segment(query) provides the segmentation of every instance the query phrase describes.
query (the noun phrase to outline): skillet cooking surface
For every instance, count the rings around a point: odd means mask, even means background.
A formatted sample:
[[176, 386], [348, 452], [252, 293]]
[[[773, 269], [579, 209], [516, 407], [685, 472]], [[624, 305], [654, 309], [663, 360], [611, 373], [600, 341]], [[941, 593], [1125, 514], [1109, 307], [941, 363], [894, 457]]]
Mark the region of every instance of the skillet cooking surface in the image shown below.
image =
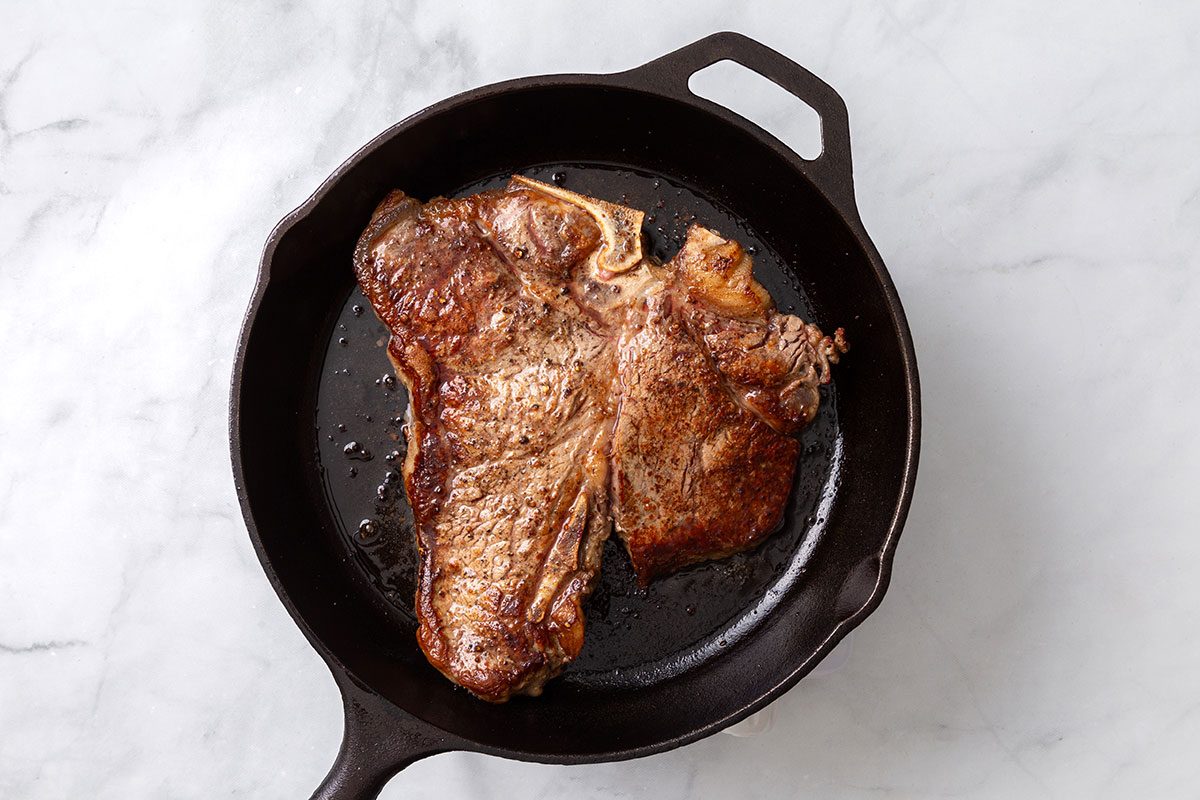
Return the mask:
[[[638, 588], [623, 546], [614, 533], [606, 544], [600, 581], [586, 606], [586, 641], [580, 656], [556, 682], [609, 686], [645, 686], [696, 666], [739, 640], [769, 612], [779, 594], [800, 579], [822, 533], [836, 491], [840, 450], [834, 386], [823, 387], [819, 415], [802, 435], [803, 451], [796, 481], [781, 530], [754, 550], [695, 566]], [[332, 296], [324, 357], [308, 380], [315, 410], [314, 435], [322, 475], [324, 510], [336, 524], [344, 545], [375, 589], [388, 601], [397, 619], [395, 636], [412, 646], [416, 555], [411, 511], [405, 498], [399, 471], [406, 445], [399, 428], [408, 403], [404, 387], [395, 377], [386, 353], [387, 332], [357, 288], [346, 264], [346, 289]], [[676, 179], [594, 163], [544, 165], [525, 170], [522, 174], [647, 212], [645, 230], [653, 257], [663, 261], [674, 255], [693, 220], [737, 240], [753, 254], [756, 278], [769, 290], [780, 311], [796, 314], [829, 330], [848, 321], [823, 318], [768, 244], [740, 218]], [[465, 185], [450, 194], [463, 195], [506, 185], [508, 174]]]

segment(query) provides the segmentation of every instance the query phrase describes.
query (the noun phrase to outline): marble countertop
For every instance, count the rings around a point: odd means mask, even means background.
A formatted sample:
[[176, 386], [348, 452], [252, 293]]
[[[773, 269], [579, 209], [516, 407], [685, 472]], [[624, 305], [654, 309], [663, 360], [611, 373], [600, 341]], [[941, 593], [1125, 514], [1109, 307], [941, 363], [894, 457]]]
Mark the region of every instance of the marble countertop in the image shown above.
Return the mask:
[[[624, 70], [718, 29], [740, 29], [805, 64], [839, 90], [850, 108], [859, 208], [907, 306], [920, 362], [926, 413], [920, 478], [888, 597], [835, 667], [805, 680], [773, 706], [774, 727], [749, 739], [720, 736], [637, 762], [566, 768], [454, 753], [423, 760], [393, 780], [382, 796], [397, 797], [1195, 797], [1200, 783], [1200, 356], [1200, 7], [1193, 3], [1015, 3], [729, 4], [465, 4], [453, 2], [220, 4], [204, 0], [180, 5], [6, 3], [0, 35], [0, 657], [0, 797], [307, 797], [329, 766], [340, 741], [341, 711], [335, 684], [276, 599], [250, 547], [234, 492], [225, 431], [231, 358], [266, 233], [346, 157], [384, 127], [442, 97], [492, 81], [538, 73]], [[803, 139], [805, 116], [763, 109], [766, 123]]]

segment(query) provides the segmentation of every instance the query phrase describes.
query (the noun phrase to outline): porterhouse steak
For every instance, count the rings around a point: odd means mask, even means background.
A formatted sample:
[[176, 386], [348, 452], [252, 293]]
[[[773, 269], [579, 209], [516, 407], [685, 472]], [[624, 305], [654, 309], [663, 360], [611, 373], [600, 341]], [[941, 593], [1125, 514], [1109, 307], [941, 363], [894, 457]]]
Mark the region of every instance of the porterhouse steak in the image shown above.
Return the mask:
[[778, 527], [796, 468], [799, 430], [813, 418], [830, 366], [846, 348], [841, 329], [831, 338], [794, 316], [779, 314], [751, 273], [751, 259], [737, 243], [694, 225], [678, 255], [662, 266], [643, 256], [640, 212], [518, 176], [504, 190], [422, 203], [395, 191], [377, 208], [355, 251], [358, 283], [391, 333], [388, 353], [410, 396], [404, 481], [416, 525], [419, 565], [416, 605], [419, 643], [434, 667], [484, 700], [502, 702], [514, 694], [535, 694], [581, 651], [584, 631], [583, 605], [599, 569], [602, 547], [615, 523], [641, 582], [692, 563], [750, 548]]

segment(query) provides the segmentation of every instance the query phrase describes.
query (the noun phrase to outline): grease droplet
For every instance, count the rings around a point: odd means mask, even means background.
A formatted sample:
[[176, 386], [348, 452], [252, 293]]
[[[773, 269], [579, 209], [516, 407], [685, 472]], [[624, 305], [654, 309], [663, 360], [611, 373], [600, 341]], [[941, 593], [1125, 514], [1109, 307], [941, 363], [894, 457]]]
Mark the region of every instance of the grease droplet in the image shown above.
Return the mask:
[[349, 458], [360, 461], [368, 461], [372, 460], [373, 456], [368, 449], [356, 441], [350, 441], [343, 449], [344, 454]]

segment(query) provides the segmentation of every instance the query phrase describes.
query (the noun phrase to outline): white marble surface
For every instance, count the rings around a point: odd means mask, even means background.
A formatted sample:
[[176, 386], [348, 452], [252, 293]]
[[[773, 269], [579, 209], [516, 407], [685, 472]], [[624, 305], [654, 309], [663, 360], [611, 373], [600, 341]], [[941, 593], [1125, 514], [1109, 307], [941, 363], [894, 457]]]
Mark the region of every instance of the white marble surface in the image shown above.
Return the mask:
[[926, 420], [919, 486], [886, 603], [860, 630], [844, 667], [804, 682], [777, 704], [774, 729], [751, 739], [719, 736], [665, 755], [627, 763], [563, 769], [453, 753], [419, 763], [390, 783], [384, 797], [1196, 797], [1200, 787], [1200, 440], [1200, 5], [1106, 2], [947, 4], [927, 0], [862, 4], [732, 3], [479, 4], [402, 2], [107, 4], [5, 1], [0, 12], [0, 743], [0, 797], [306, 797], [338, 748], [341, 709], [333, 682], [278, 603], [255, 561], [234, 496], [226, 445], [226, 400], [232, 353], [262, 243], [271, 226], [358, 146], [392, 122], [451, 93], [503, 78], [557, 71], [605, 71], [630, 67], [717, 29], [739, 28], [807, 65], [839, 89], [851, 111], [860, 209], [906, 301], [921, 362]]

